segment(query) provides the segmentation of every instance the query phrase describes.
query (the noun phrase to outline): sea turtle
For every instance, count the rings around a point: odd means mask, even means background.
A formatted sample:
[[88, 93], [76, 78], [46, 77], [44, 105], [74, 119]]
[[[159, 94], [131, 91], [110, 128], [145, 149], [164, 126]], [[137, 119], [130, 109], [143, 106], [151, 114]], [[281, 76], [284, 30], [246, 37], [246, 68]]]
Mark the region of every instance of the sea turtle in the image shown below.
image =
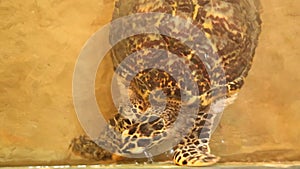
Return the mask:
[[[166, 139], [170, 134], [169, 130], [173, 125], [179, 115], [182, 104], [188, 105], [184, 112], [188, 114], [189, 109], [196, 103], [197, 107], [196, 117], [187, 116], [184, 123], [192, 125], [190, 129], [179, 127], [178, 131], [186, 132], [186, 134], [174, 148], [173, 162], [178, 165], [197, 166], [204, 166], [216, 163], [220, 158], [211, 154], [209, 146], [209, 140], [217, 121], [216, 110], [211, 111], [210, 106], [221, 102], [230, 103], [234, 99], [241, 88], [251, 66], [261, 28], [261, 22], [259, 13], [260, 5], [259, 0], [116, 0], [113, 20], [129, 15], [145, 13], [152, 13], [157, 17], [143, 18], [145, 22], [152, 22], [158, 33], [143, 33], [125, 38], [114, 46], [112, 50], [112, 60], [117, 74], [124, 80], [130, 80], [129, 93], [131, 103], [120, 106], [118, 114], [110, 120], [105, 135], [105, 140], [98, 139], [93, 141], [86, 136], [82, 136], [73, 139], [70, 146], [74, 153], [79, 154], [84, 157], [99, 160], [112, 157], [110, 153], [99, 147], [96, 143], [112, 147], [114, 153], [127, 154], [136, 154], [141, 153]], [[185, 61], [193, 76], [192, 81], [196, 84], [197, 92], [193, 91], [184, 82], [184, 78], [179, 76], [185, 71], [180, 63], [169, 58], [174, 54]], [[114, 41], [116, 33], [121, 33], [125, 31], [124, 27], [134, 29], [140, 26], [136, 22], [123, 21], [121, 28], [112, 26], [110, 40]], [[193, 34], [192, 27], [185, 24], [180, 26], [177, 21], [171, 20], [168, 16], [177, 16], [190, 22], [194, 26], [202, 32]], [[166, 102], [161, 102], [160, 96], [156, 97], [152, 92], [158, 90], [163, 91]], [[151, 107], [150, 95], [157, 105], [164, 104], [163, 108]], [[118, 138], [108, 129], [113, 129], [121, 133], [122, 137]], [[155, 66], [159, 63], [165, 64], [165, 71]], [[125, 58], [132, 54], [137, 56], [125, 61]], [[137, 72], [131, 80], [128, 75]], [[169, 72], [172, 72], [180, 78], [174, 78]], [[180, 100], [184, 95], [188, 97], [186, 101]], [[142, 65], [138, 68], [146, 68], [141, 71], [137, 69], [136, 65]], [[182, 42], [180, 37], [186, 37], [186, 41]], [[157, 16], [153, 13], [161, 13]]]

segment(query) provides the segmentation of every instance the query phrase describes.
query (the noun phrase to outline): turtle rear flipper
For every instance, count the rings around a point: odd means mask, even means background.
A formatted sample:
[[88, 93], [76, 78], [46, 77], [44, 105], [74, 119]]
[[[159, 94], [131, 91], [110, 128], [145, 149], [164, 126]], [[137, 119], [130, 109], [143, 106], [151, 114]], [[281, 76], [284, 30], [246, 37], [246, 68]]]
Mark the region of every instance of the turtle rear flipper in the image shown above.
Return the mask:
[[103, 160], [107, 160], [112, 158], [112, 153], [109, 152], [105, 150], [99, 146], [92, 140], [87, 136], [79, 136], [79, 137], [72, 139], [71, 143], [69, 147], [74, 154], [78, 155], [87, 159], [98, 160], [96, 161]]

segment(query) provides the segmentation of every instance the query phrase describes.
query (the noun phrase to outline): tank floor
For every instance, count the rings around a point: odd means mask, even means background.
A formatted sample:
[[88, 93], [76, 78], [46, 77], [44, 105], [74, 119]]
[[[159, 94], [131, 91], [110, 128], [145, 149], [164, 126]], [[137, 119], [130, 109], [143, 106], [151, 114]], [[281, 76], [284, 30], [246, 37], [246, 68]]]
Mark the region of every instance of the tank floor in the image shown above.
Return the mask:
[[16, 169], [26, 169], [30, 168], [32, 169], [37, 168], [35, 169], [46, 168], [89, 168], [104, 169], [108, 169], [112, 168], [117, 169], [154, 169], [158, 168], [173, 169], [189, 169], [194, 168], [215, 169], [278, 169], [282, 168], [289, 169], [300, 169], [300, 162], [286, 163], [233, 163], [225, 163], [212, 166], [208, 167], [188, 167], [176, 166], [171, 163], [168, 163], [164, 162], [164, 163], [142, 164], [123, 164], [101, 165], [83, 165], [71, 166], [67, 165], [55, 166], [43, 166], [21, 167], [1, 167], [1, 169], [15, 168]]

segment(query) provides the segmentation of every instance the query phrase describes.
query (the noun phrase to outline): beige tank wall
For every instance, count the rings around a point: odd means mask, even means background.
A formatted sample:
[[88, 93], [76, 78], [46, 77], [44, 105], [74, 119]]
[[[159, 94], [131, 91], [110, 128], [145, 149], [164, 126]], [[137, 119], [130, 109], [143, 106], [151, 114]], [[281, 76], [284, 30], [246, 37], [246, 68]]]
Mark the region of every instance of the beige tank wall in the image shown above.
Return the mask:
[[[75, 163], [80, 162], [80, 158], [69, 156], [68, 146], [71, 139], [83, 132], [77, 120], [72, 101], [72, 76], [77, 57], [86, 40], [103, 25], [109, 22], [113, 7], [113, 0], [74, 0], [70, 1], [46, 0], [35, 1], [31, 0], [23, 1], [0, 1], [0, 119], [0, 165], [32, 164]], [[246, 83], [235, 104], [226, 109], [221, 124], [212, 139], [212, 149], [214, 153], [222, 156], [224, 161], [234, 161], [299, 160], [300, 118], [300, 104], [299, 47], [300, 1], [294, 0], [262, 0], [263, 8], [263, 28], [253, 67], [247, 79]], [[112, 112], [111, 101], [108, 97], [110, 88], [109, 83], [100, 82], [96, 86], [96, 91], [99, 104], [104, 112]], [[111, 64], [109, 59], [104, 62], [104, 69], [99, 71], [97, 80], [102, 79], [107, 82], [112, 72], [107, 71]]]
[[[300, 135], [300, 86], [299, 66], [300, 62], [299, 56], [300, 52], [299, 48], [300, 40], [298, 37], [300, 30], [300, 22], [299, 17], [300, 1], [294, 0], [279, 1], [277, 0], [262, 0], [263, 10], [262, 16], [263, 24], [263, 28], [252, 69], [246, 81], [246, 84], [240, 94], [238, 99], [235, 104], [229, 107], [224, 114], [220, 127], [214, 138], [214, 149], [221, 154], [230, 155], [230, 160], [237, 158], [243, 160], [280, 160], [289, 159], [300, 160], [300, 141], [299, 143]], [[240, 153], [252, 153], [246, 157], [237, 154]], [[224, 144], [220, 144], [220, 140], [224, 140]]]

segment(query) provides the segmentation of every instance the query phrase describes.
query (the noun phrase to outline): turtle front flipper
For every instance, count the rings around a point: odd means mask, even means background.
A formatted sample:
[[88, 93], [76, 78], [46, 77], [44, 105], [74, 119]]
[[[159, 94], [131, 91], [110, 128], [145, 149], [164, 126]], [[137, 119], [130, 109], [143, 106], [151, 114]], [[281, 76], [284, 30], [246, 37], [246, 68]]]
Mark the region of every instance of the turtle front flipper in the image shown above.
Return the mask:
[[183, 139], [181, 143], [178, 144], [174, 153], [173, 158], [174, 163], [178, 165], [195, 166], [207, 166], [212, 165], [218, 162], [220, 158], [212, 154], [210, 154], [210, 149], [208, 143], [205, 143], [201, 142], [201, 139], [195, 138], [188, 138], [192, 136], [188, 136]]
[[214, 156], [216, 155], [211, 154], [209, 145], [209, 141], [212, 134], [219, 122], [222, 108], [219, 107], [224, 105], [228, 99], [224, 100], [219, 100], [215, 102], [210, 106], [209, 106], [204, 109], [199, 111], [195, 120], [193, 128], [191, 132], [181, 140], [181, 141], [175, 148], [173, 159], [174, 163], [178, 165], [195, 166], [206, 166], [211, 165], [219, 161], [220, 157]]

